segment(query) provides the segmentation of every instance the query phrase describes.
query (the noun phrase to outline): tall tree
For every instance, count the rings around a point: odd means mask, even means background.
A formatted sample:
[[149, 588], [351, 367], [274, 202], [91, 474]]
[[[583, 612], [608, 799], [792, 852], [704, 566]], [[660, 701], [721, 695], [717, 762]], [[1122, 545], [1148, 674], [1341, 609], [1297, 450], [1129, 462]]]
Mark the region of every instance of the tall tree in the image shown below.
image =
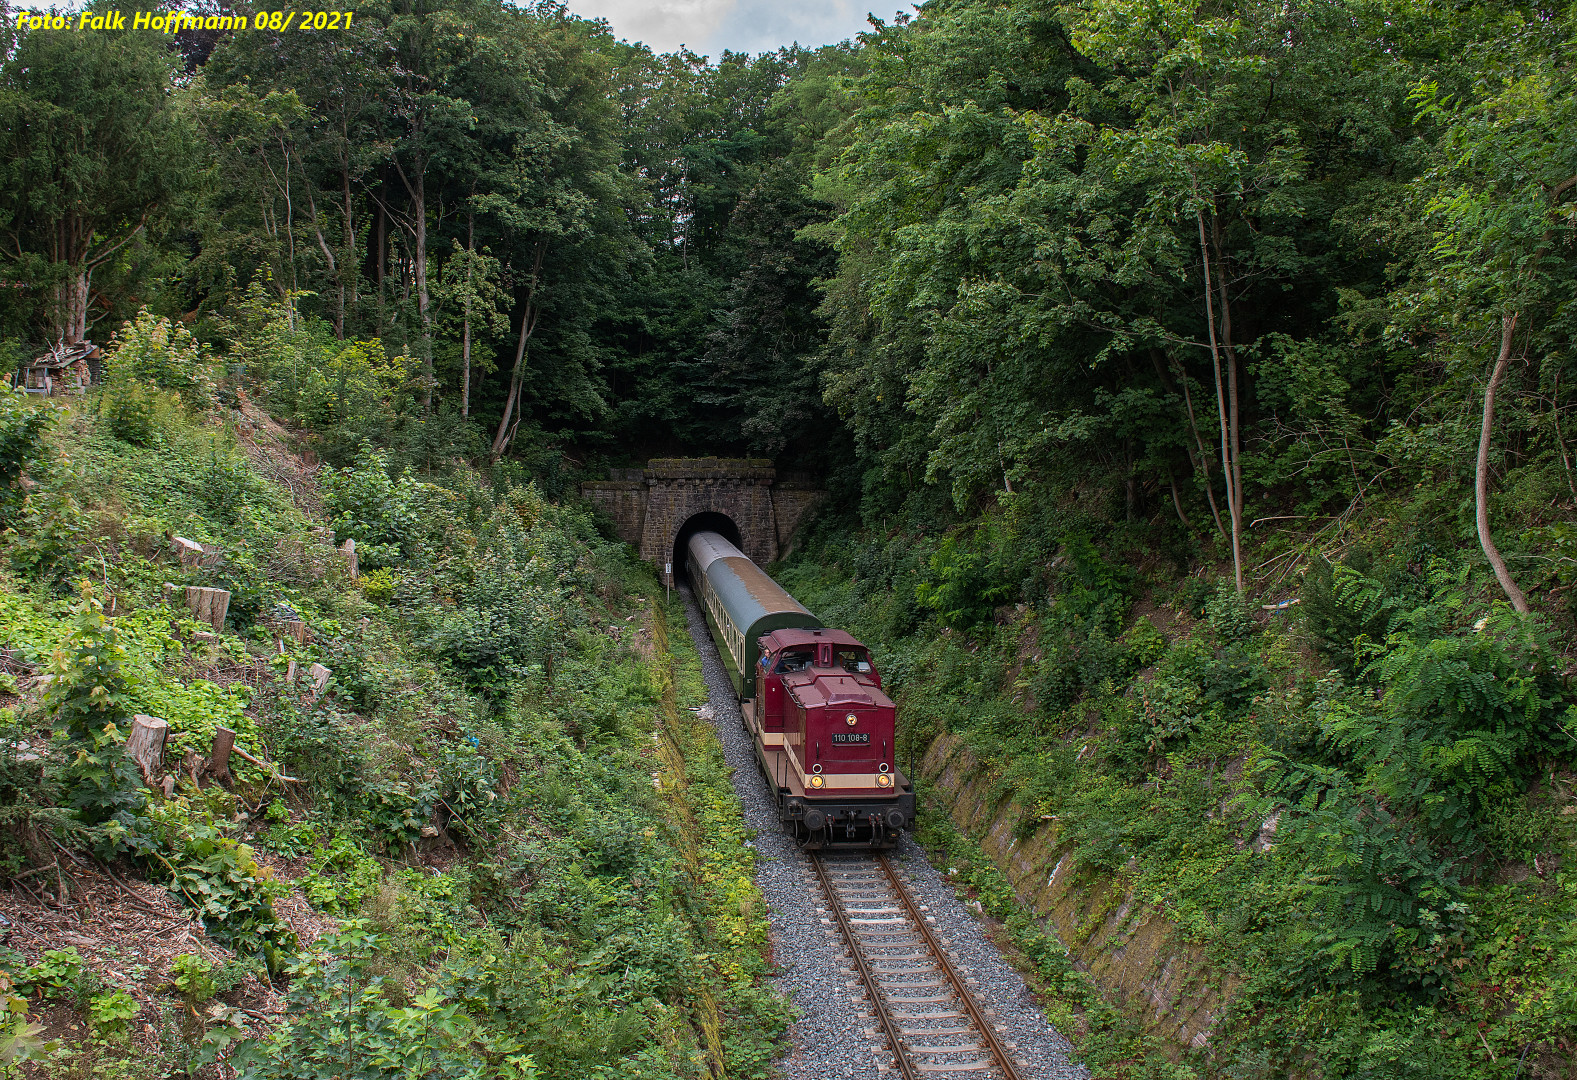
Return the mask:
[[185, 189], [191, 157], [187, 130], [176, 102], [176, 59], [154, 34], [126, 32], [77, 32], [67, 29], [26, 32], [0, 63], [0, 234], [7, 240], [3, 257], [14, 275], [48, 295], [38, 314], [56, 340], [81, 341], [90, 329], [90, 309], [96, 306], [93, 275], [162, 225]]
[[1577, 82], [1569, 64], [1559, 61], [1559, 29], [1539, 19], [1486, 44], [1481, 55], [1485, 75], [1471, 96], [1453, 97], [1432, 82], [1419, 87], [1420, 116], [1446, 121], [1438, 166], [1418, 182], [1419, 200], [1436, 230], [1431, 260], [1421, 265], [1417, 281], [1396, 295], [1398, 313], [1409, 330], [1435, 332], [1441, 350], [1482, 371], [1481, 349], [1495, 349], [1484, 384], [1474, 472], [1475, 529], [1482, 552], [1513, 608], [1525, 613], [1530, 607], [1495, 541], [1490, 522], [1490, 473], [1497, 393], [1531, 354], [1568, 354], [1574, 342], [1569, 310], [1577, 284]]

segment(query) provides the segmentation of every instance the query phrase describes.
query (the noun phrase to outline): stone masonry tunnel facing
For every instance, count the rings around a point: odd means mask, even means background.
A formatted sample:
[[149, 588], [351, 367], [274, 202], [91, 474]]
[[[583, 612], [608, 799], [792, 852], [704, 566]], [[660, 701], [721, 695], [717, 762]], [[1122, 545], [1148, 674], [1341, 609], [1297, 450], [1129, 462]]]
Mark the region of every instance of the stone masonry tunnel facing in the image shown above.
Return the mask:
[[[789, 552], [794, 533], [826, 494], [805, 476], [779, 476], [771, 461], [762, 459], [672, 458], [650, 460], [644, 469], [614, 469], [610, 480], [581, 483], [582, 496], [612, 517], [619, 537], [637, 548], [641, 558], [652, 562], [662, 577], [666, 564], [675, 562], [676, 545], [700, 528], [714, 527], [738, 542], [743, 553], [762, 566]], [[676, 566], [672, 577], [663, 577], [665, 585], [683, 574]]]

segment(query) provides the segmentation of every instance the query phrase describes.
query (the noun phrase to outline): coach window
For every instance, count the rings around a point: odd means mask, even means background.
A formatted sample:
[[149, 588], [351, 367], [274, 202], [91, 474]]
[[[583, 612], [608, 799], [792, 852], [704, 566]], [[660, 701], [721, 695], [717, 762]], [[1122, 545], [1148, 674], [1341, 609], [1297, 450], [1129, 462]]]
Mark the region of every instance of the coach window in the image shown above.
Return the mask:
[[781, 655], [776, 670], [779, 674], [789, 672], [803, 671], [810, 667], [814, 658], [813, 648], [790, 648], [784, 650]]

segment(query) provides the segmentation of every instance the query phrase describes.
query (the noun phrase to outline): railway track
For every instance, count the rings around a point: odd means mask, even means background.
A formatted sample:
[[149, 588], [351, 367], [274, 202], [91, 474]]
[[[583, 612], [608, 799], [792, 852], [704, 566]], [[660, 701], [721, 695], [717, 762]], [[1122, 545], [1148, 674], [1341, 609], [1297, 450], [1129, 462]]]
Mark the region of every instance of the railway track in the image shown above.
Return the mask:
[[946, 948], [930, 929], [923, 905], [917, 904], [884, 855], [841, 857], [812, 855], [811, 861], [827, 902], [829, 914], [841, 932], [878, 1028], [870, 1033], [886, 1039], [900, 1075], [907, 1080], [953, 1076], [1026, 1080], [1021, 1064], [1012, 1056], [1013, 1046], [1002, 1041], [989, 1013], [978, 1005], [965, 980], [952, 965]]

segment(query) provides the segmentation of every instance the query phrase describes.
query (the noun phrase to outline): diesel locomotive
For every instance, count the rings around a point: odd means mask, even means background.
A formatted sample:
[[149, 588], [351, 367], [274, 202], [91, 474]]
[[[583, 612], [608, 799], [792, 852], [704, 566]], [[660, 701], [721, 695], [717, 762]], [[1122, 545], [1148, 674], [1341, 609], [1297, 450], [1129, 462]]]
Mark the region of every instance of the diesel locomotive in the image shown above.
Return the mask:
[[913, 786], [896, 764], [895, 705], [882, 689], [881, 679], [864, 645], [844, 631], [826, 627], [720, 533], [699, 531], [688, 540], [686, 570], [736, 692], [746, 728], [751, 734], [758, 764], [773, 790], [782, 827], [805, 848], [892, 847], [915, 818]]

